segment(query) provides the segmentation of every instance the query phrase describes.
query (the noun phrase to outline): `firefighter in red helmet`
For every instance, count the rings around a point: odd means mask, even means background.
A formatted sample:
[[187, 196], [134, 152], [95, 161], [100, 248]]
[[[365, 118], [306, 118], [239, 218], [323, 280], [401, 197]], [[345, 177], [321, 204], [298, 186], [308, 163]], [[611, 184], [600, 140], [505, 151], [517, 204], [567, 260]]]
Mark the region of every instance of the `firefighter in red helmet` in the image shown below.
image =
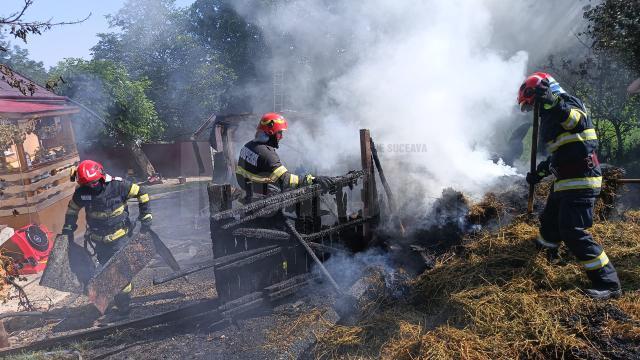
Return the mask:
[[327, 176], [298, 175], [291, 173], [282, 163], [276, 151], [288, 127], [287, 121], [282, 115], [275, 113], [266, 113], [260, 119], [254, 139], [245, 144], [241, 150], [236, 170], [236, 175], [238, 183], [246, 192], [245, 201], [249, 202], [258, 195], [268, 195], [288, 189], [294, 189], [306, 185], [318, 183], [325, 189], [331, 189], [334, 185], [333, 180]]
[[[150, 228], [152, 221], [152, 215], [149, 203], [149, 195], [138, 185], [130, 181], [108, 175], [100, 163], [90, 160], [85, 160], [80, 162], [75, 173], [78, 185], [68, 205], [63, 233], [73, 240], [73, 234], [77, 228], [77, 222], [79, 211], [85, 207], [87, 225], [85, 236], [85, 244], [93, 249], [99, 263], [103, 266], [126, 242], [120, 241], [129, 234], [131, 226], [127, 201], [133, 198], [137, 199], [139, 206], [139, 217], [143, 231]], [[113, 300], [119, 314], [129, 314], [132, 284], [128, 284]]]
[[584, 290], [585, 294], [596, 299], [605, 299], [621, 296], [621, 290], [617, 272], [605, 252], [586, 229], [592, 227], [594, 202], [601, 189], [602, 173], [596, 152], [598, 140], [594, 126], [583, 103], [577, 98], [566, 93], [555, 79], [546, 73], [536, 72], [525, 79], [519, 90], [518, 102], [522, 111], [528, 111], [539, 105], [540, 113], [540, 139], [546, 146], [549, 157], [538, 165], [535, 173], [527, 173], [527, 182], [534, 184], [550, 174], [555, 176], [553, 186], [540, 219], [540, 233], [536, 243], [539, 248], [545, 249], [553, 259], [557, 255], [561, 240], [579, 260], [592, 284], [592, 288]]

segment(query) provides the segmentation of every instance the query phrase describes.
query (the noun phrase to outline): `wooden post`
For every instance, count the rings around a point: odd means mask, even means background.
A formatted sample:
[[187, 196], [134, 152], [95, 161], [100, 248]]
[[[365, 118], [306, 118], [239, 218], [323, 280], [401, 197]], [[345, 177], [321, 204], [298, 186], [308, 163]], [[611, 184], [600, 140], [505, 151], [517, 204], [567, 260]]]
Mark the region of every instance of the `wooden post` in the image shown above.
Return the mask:
[[21, 171], [28, 171], [28, 169], [25, 152], [24, 150], [23, 143], [16, 143], [15, 145]]
[[235, 155], [234, 147], [232, 137], [233, 131], [234, 129], [226, 125], [222, 134], [223, 156], [224, 154], [226, 173], [226, 183], [235, 184], [236, 182], [235, 170], [237, 159]]
[[338, 216], [339, 223], [342, 223], [347, 221], [346, 205], [346, 195], [343, 191], [343, 187], [338, 187], [336, 191], [336, 200]]
[[213, 136], [215, 153], [213, 155], [213, 175], [212, 179], [214, 183], [222, 184], [226, 182], [226, 171], [225, 158], [223, 150], [223, 144], [222, 135], [224, 131], [224, 125], [220, 124], [216, 124], [214, 128], [214, 132]]
[[[232, 207], [231, 184], [209, 184], [207, 188], [209, 198], [210, 214], [214, 214], [218, 212], [231, 209]], [[219, 223], [212, 219], [210, 221], [210, 228], [212, 241], [213, 253], [214, 258], [220, 257], [226, 255], [227, 250], [221, 240], [221, 236], [218, 235], [219, 230]]]
[[[361, 159], [362, 167], [366, 175], [363, 179], [363, 188], [362, 192], [363, 210], [362, 216], [366, 219], [372, 217], [375, 213], [375, 177], [372, 159], [370, 133], [368, 129], [361, 129], [360, 132]], [[371, 225], [366, 221], [363, 225], [363, 237], [366, 244], [370, 241], [372, 236], [371, 231]]]

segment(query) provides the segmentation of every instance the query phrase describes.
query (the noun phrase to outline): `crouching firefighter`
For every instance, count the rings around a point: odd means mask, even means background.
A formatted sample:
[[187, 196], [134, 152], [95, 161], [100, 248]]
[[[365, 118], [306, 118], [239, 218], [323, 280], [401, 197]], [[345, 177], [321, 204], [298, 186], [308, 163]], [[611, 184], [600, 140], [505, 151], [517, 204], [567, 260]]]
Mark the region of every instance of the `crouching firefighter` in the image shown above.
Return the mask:
[[550, 156], [539, 164], [535, 173], [527, 173], [527, 183], [534, 184], [552, 173], [555, 179], [545, 207], [540, 218], [540, 232], [536, 244], [539, 248], [546, 249], [551, 257], [555, 257], [562, 240], [580, 262], [592, 284], [592, 288], [583, 290], [585, 294], [595, 299], [605, 299], [621, 296], [621, 288], [616, 270], [602, 247], [596, 242], [587, 230], [593, 223], [594, 203], [601, 190], [602, 174], [596, 151], [598, 144], [596, 132], [583, 104], [579, 99], [566, 93], [549, 74], [537, 72], [528, 77], [520, 87], [518, 99], [522, 111], [530, 111], [534, 105], [540, 106], [540, 136]]
[[257, 198], [272, 195], [286, 190], [295, 189], [305, 185], [320, 184], [323, 189], [328, 190], [333, 188], [335, 184], [332, 178], [326, 176], [298, 175], [291, 173], [282, 163], [276, 151], [288, 127], [287, 121], [283, 116], [276, 113], [266, 113], [262, 117], [258, 125], [254, 140], [250, 141], [241, 149], [236, 171], [237, 182], [245, 192], [244, 202], [248, 203]]
[[[133, 228], [129, 218], [129, 213], [127, 203], [129, 199], [136, 198], [139, 205], [139, 219], [142, 225], [141, 232], [150, 229], [152, 218], [149, 202], [149, 195], [138, 185], [130, 181], [108, 175], [100, 163], [90, 160], [83, 160], [78, 166], [76, 176], [78, 185], [68, 205], [63, 233], [73, 240], [73, 234], [77, 228], [77, 220], [80, 209], [85, 208], [87, 225], [85, 236], [85, 248], [91, 256], [95, 255], [102, 266], [121, 248], [125, 245], [125, 239]], [[132, 286], [130, 282], [113, 300], [119, 314], [124, 315], [129, 314]]]

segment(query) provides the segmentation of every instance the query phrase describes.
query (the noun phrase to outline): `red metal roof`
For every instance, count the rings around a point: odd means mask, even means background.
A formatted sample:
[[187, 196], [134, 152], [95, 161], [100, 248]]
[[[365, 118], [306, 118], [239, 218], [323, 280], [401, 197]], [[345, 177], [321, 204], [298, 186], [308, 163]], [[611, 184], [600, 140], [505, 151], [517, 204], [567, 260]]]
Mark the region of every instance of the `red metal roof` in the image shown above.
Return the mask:
[[40, 103], [19, 101], [9, 100], [0, 100], [0, 113], [36, 113], [52, 111], [71, 110], [78, 110], [75, 106], [67, 106], [63, 104], [56, 105], [52, 104], [46, 104]]

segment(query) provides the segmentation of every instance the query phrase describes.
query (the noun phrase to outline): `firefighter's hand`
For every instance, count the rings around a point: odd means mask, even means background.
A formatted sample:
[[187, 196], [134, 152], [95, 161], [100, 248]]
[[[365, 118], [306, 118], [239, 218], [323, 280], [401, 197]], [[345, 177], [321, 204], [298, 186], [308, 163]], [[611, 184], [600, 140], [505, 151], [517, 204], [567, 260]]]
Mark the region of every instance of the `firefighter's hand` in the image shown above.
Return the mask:
[[552, 92], [550, 88], [550, 84], [548, 79], [543, 79], [539, 85], [535, 88], [536, 96], [536, 100], [540, 102], [541, 104], [546, 105], [555, 105], [557, 98], [557, 96]]
[[324, 191], [333, 191], [335, 188], [335, 182], [332, 177], [322, 176], [316, 176], [314, 180], [314, 184], [319, 184]]
[[528, 172], [526, 176], [526, 180], [530, 185], [534, 185], [540, 182], [544, 177], [545, 176], [541, 176], [538, 172], [534, 173]]

